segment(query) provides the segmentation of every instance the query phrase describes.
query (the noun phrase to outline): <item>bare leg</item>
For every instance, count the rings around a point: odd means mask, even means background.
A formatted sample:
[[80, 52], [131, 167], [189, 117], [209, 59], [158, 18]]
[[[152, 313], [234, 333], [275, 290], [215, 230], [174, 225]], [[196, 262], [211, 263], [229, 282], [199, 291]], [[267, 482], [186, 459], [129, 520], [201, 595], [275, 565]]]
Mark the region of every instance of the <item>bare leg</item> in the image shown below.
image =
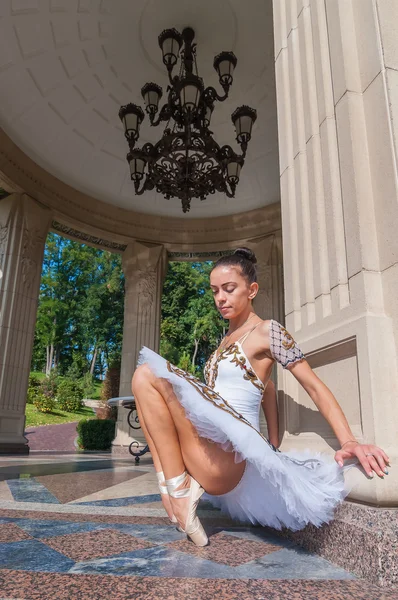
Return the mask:
[[[136, 402], [137, 411], [141, 428], [144, 434], [152, 456], [156, 473], [162, 472], [163, 470], [155, 445], [149, 433], [139, 402]], [[168, 493], [161, 493], [161, 499], [164, 507], [170, 520], [173, 520], [174, 515], [170, 500]], [[163, 486], [165, 486], [165, 481], [158, 481]]]
[[[154, 445], [165, 475], [166, 479], [171, 479], [187, 470], [203, 487], [210, 494], [223, 494], [234, 488], [241, 478], [245, 466], [243, 462], [235, 463], [235, 454], [222, 450], [219, 446], [199, 437], [195, 429], [185, 415], [184, 410], [175, 395], [171, 384], [163, 379], [156, 378], [147, 365], [143, 365], [136, 370], [133, 379], [133, 392], [150, 437]], [[172, 499], [172, 504], [176, 518], [183, 522], [186, 499]], [[188, 482], [181, 485], [182, 489]]]

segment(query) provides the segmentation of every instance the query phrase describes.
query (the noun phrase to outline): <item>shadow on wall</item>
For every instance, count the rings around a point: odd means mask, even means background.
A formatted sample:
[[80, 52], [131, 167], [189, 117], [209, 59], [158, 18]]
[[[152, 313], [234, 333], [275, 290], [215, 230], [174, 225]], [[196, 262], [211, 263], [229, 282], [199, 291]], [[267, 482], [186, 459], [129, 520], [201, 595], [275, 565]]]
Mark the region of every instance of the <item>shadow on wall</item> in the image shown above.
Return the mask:
[[327, 443], [329, 447], [335, 451], [339, 449], [340, 445], [327, 421], [314, 406], [314, 409], [302, 405], [298, 403], [290, 396], [278, 390], [279, 423], [280, 435], [281, 440], [286, 433], [293, 436], [297, 436], [301, 433], [314, 433], [318, 435]]

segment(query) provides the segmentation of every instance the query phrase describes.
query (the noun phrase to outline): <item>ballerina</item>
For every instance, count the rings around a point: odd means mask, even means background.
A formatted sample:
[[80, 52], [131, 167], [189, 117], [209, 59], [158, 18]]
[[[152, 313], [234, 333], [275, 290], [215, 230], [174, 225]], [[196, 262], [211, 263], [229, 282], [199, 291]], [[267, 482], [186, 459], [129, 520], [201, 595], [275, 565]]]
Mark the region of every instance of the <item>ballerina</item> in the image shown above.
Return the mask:
[[[343, 411], [332, 393], [312, 370], [299, 347], [290, 334], [275, 320], [263, 320], [253, 311], [252, 302], [258, 291], [254, 254], [248, 248], [239, 248], [231, 255], [222, 257], [216, 262], [210, 275], [210, 284], [217, 309], [229, 323], [229, 330], [204, 367], [205, 383], [177, 367], [146, 347], [142, 348], [132, 382], [140, 422], [152, 455], [163, 503], [169, 517], [198, 546], [208, 545], [208, 538], [196, 514], [199, 499], [206, 492], [206, 498], [233, 518], [243, 522], [297, 530], [309, 523], [319, 526], [333, 518], [334, 510], [348, 493], [344, 481], [344, 460], [355, 459], [369, 477], [387, 475], [388, 456], [376, 445], [359, 443], [353, 435]], [[265, 438], [259, 431], [259, 414], [261, 402], [266, 398], [272, 367], [275, 361], [291, 371], [333, 429], [341, 447], [335, 454], [334, 461], [326, 454], [293, 451], [281, 452], [277, 449], [274, 409], [268, 411], [274, 443]]]

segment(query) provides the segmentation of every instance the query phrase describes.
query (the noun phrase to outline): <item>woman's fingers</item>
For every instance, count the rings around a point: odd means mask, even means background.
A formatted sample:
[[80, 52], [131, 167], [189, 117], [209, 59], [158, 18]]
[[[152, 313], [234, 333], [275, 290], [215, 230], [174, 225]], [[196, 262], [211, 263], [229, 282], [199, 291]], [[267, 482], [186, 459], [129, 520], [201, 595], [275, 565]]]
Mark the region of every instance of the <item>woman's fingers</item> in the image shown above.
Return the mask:
[[384, 475], [383, 469], [385, 468], [384, 460], [380, 454], [380, 465], [376, 459], [376, 455], [378, 454], [378, 447], [366, 446], [359, 445], [354, 451], [356, 455], [367, 474], [371, 477], [373, 477], [373, 471], [382, 478]]
[[387, 465], [391, 464], [390, 463], [390, 460], [387, 454], [380, 448], [378, 448], [379, 451], [383, 457], [386, 464]]
[[[388, 473], [386, 462], [384, 457], [386, 456], [388, 461], [388, 458], [381, 448], [379, 448], [376, 446], [370, 446], [369, 452], [371, 452], [373, 456], [368, 456], [369, 461], [373, 469], [377, 474], [382, 476], [386, 473]], [[374, 463], [376, 463], [376, 469]]]
[[373, 477], [373, 469], [370, 463], [369, 458], [371, 457], [366, 456], [366, 453], [362, 446], [357, 446], [354, 452], [361, 464], [363, 468], [369, 477]]
[[383, 468], [385, 467], [380, 468], [375, 456], [367, 456], [369, 464], [375, 473], [381, 477], [385, 476], [384, 475]]
[[335, 453], [335, 461], [342, 467], [345, 459], [351, 458], [353, 457], [352, 453], [341, 449]]
[[374, 472], [381, 477], [388, 473], [387, 466], [385, 466], [389, 463], [389, 459], [384, 451], [376, 446], [358, 444], [351, 449], [342, 449], [336, 452], [335, 457], [335, 461], [342, 467], [345, 459], [348, 459], [356, 457], [369, 477], [373, 477], [373, 472]]
[[[376, 463], [376, 460], [382, 472], [381, 475], [383, 475], [388, 472], [386, 464], [386, 461], [384, 457], [386, 456], [384, 452], [376, 446], [372, 446], [370, 451], [370, 453], [371, 451], [375, 461]], [[373, 469], [380, 475], [380, 470]], [[371, 462], [372, 466], [374, 465]], [[373, 457], [369, 457], [370, 459]]]

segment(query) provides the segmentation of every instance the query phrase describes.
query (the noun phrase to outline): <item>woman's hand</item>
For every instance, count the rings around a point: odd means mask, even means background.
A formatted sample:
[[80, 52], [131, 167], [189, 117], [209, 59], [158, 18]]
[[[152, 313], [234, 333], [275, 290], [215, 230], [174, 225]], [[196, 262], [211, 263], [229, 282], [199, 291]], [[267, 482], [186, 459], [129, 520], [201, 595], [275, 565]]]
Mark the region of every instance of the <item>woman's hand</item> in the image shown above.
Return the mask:
[[361, 444], [355, 441], [346, 442], [341, 449], [335, 453], [335, 459], [336, 461], [342, 468], [344, 460], [354, 458], [356, 457], [369, 477], [374, 477], [374, 472], [381, 477], [388, 473], [387, 465], [389, 465], [389, 459], [385, 452], [380, 448], [374, 445], [368, 444]]

